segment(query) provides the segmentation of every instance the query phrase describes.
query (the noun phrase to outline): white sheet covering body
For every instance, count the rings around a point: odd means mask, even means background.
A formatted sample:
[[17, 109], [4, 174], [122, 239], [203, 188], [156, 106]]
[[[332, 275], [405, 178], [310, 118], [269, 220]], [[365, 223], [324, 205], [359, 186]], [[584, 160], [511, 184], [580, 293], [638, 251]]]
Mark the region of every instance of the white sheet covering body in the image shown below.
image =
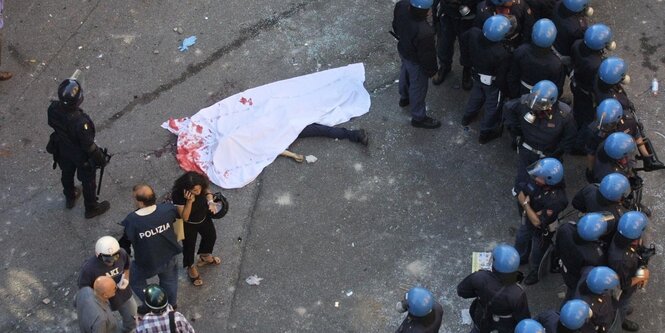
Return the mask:
[[192, 170], [205, 173], [212, 182], [224, 188], [239, 188], [253, 181], [261, 171], [292, 143], [307, 125], [317, 123], [333, 126], [369, 112], [371, 98], [363, 85], [365, 78], [364, 65], [359, 63], [280, 81], [247, 90], [229, 97], [209, 107], [202, 109], [190, 118], [170, 119], [161, 126], [177, 135], [177, 159], [183, 169], [188, 171]]

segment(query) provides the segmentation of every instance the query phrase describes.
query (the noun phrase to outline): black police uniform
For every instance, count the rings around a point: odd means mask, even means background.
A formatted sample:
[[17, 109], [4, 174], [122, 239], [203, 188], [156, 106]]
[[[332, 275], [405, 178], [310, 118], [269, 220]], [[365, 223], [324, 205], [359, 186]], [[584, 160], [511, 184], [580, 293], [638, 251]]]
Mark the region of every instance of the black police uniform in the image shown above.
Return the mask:
[[563, 86], [565, 79], [565, 70], [562, 61], [554, 53], [551, 48], [542, 48], [530, 43], [524, 43], [515, 50], [510, 70], [508, 74], [508, 84], [510, 91], [510, 97], [515, 98], [528, 93], [535, 84], [543, 80], [550, 80], [557, 86], [560, 96], [563, 91]]
[[[590, 49], [584, 42], [585, 41], [581, 39], [575, 41], [570, 48], [570, 52], [572, 67], [571, 81], [570, 86], [574, 101], [573, 106], [573, 113], [579, 130], [586, 130], [588, 124], [594, 120], [596, 103], [594, 105], [592, 94], [593, 93], [594, 81], [601, 63], [604, 59], [603, 52]], [[581, 146], [581, 141], [584, 137], [580, 136], [577, 146]]]
[[600, 212], [608, 212], [612, 214], [614, 218], [613, 220], [607, 221], [607, 233], [600, 238], [607, 244], [610, 243], [615, 232], [619, 220], [623, 214], [627, 211], [621, 203], [608, 200], [602, 196], [598, 184], [588, 184], [575, 194], [572, 200], [572, 206], [579, 211], [583, 213]]
[[545, 329], [545, 333], [555, 333], [564, 332], [559, 330], [559, 320], [560, 316], [559, 312], [552, 310], [548, 310], [538, 314], [534, 319], [539, 322]]
[[435, 301], [431, 312], [427, 315], [423, 317], [415, 317], [408, 314], [397, 330], [396, 333], [438, 333], [442, 322], [443, 310], [442, 305]]
[[542, 158], [549, 157], [561, 158], [564, 152], [570, 152], [576, 133], [574, 121], [570, 112], [570, 107], [560, 101], [554, 104], [551, 111], [547, 113], [533, 111], [536, 115], [535, 120], [532, 125], [523, 117], [532, 110], [526, 105], [527, 95], [520, 98], [508, 101], [504, 107], [504, 123], [509, 129], [513, 138], [521, 138], [518, 148], [518, 170], [515, 184], [528, 181], [529, 177], [526, 170], [529, 165]]
[[529, 205], [535, 212], [539, 213], [540, 227], [536, 228], [524, 213], [522, 219], [522, 224], [517, 231], [515, 243], [515, 248], [520, 255], [520, 262], [530, 262], [530, 271], [526, 281], [537, 277], [538, 269], [545, 253], [551, 242], [554, 232], [550, 232], [549, 227], [551, 224], [557, 221], [559, 213], [563, 211], [568, 205], [568, 201], [565, 191], [565, 186], [563, 182], [555, 186], [538, 186], [532, 181], [525, 183], [520, 183], [514, 188], [517, 193], [521, 192], [529, 196], [530, 201]]
[[513, 1], [513, 5], [509, 7], [495, 6], [491, 0], [486, 0], [479, 3], [476, 12], [476, 17], [474, 21], [475, 26], [482, 29], [485, 21], [488, 17], [498, 14], [503, 14], [510, 20], [513, 27], [510, 34], [506, 36], [505, 43], [513, 50], [523, 43], [530, 41], [532, 28], [534, 23], [533, 15], [527, 3], [522, 0], [517, 0]]
[[437, 73], [437, 65], [434, 36], [434, 29], [424, 20], [418, 20], [410, 11], [410, 0], [401, 0], [395, 5], [392, 26], [399, 39], [398, 44], [398, 51], [402, 61], [400, 73], [399, 91], [402, 100], [409, 100], [411, 106], [412, 120], [422, 121], [426, 116], [426, 105], [425, 101], [430, 77]]
[[584, 300], [589, 306], [593, 315], [580, 330], [581, 333], [595, 333], [608, 332], [614, 321], [616, 316], [617, 305], [610, 291], [604, 293], [599, 295], [590, 291], [586, 283], [586, 278], [593, 267], [589, 266], [583, 269], [581, 277], [576, 290], [574, 298]]
[[[437, 17], [439, 18], [439, 30], [437, 36], [437, 54], [440, 66], [440, 71], [444, 73], [450, 70], [452, 64], [454, 52], [454, 43], [457, 38], [461, 50], [463, 41], [461, 35], [473, 26], [473, 24], [478, 3], [483, 0], [442, 0], [440, 1], [435, 1], [434, 9], [438, 3]], [[467, 57], [460, 56], [460, 63], [463, 67], [467, 67], [471, 66]], [[465, 16], [461, 11], [465, 6], [469, 11]]]
[[583, 267], [590, 266], [601, 266], [606, 265], [607, 261], [606, 251], [604, 245], [601, 241], [586, 241], [579, 236], [575, 222], [569, 222], [560, 226], [556, 234], [556, 251], [559, 257], [559, 264], [564, 282], [567, 287], [567, 291], [563, 302], [570, 300], [574, 295], [575, 290], [581, 277]]
[[594, 108], [600, 104], [604, 100], [608, 98], [613, 98], [618, 100], [624, 109], [624, 113], [628, 113], [629, 111], [635, 109], [633, 104], [628, 97], [625, 91], [620, 83], [611, 85], [605, 83], [601, 80], [597, 74], [596, 75], [593, 81], [592, 92], [592, 96], [594, 104]]
[[637, 289], [637, 286], [632, 286], [632, 278], [635, 277], [636, 273], [639, 268], [640, 258], [637, 252], [638, 248], [632, 245], [630, 240], [617, 233], [609, 247], [608, 252], [608, 266], [616, 272], [619, 278], [620, 285], [622, 292], [619, 301], [619, 308], [623, 320], [626, 316], [626, 311], [629, 306], [631, 298]]
[[469, 310], [475, 326], [473, 332], [487, 333], [496, 329], [500, 333], [512, 333], [517, 323], [523, 319], [530, 318], [530, 314], [526, 294], [523, 289], [517, 282], [517, 276], [522, 273], [505, 274], [483, 270], [471, 274], [458, 284], [457, 289], [458, 296], [465, 298], [475, 298]]
[[584, 38], [584, 34], [588, 26], [587, 18], [585, 14], [572, 12], [563, 5], [563, 2], [558, 2], [555, 6], [551, 19], [557, 28], [556, 38], [553, 46], [558, 55], [562, 57], [562, 60], [566, 66], [570, 66], [571, 45], [577, 40]]
[[[483, 34], [481, 29], [473, 27], [462, 36], [462, 45], [461, 52], [462, 58], [469, 59], [472, 66], [473, 76], [473, 87], [466, 108], [463, 122], [468, 122], [477, 115], [484, 105], [484, 115], [480, 127], [481, 135], [497, 128], [500, 122], [501, 116], [500, 108], [502, 97], [502, 92], [507, 92], [506, 77], [510, 62], [510, 54], [503, 43], [490, 41]], [[484, 82], [481, 82], [481, 76], [485, 76]]]
[[534, 20], [538, 20], [544, 18], [551, 18], [554, 7], [558, 0], [526, 0], [527, 4], [532, 11], [532, 13]]
[[94, 210], [97, 206], [96, 187], [96, 171], [95, 166], [91, 159], [98, 149], [95, 144], [95, 127], [90, 117], [78, 107], [67, 107], [58, 101], [52, 101], [48, 109], [48, 123], [55, 131], [55, 135], [51, 136], [56, 142], [58, 154], [54, 157], [62, 172], [61, 181], [65, 197], [71, 200], [76, 196], [74, 181], [75, 172], [81, 182], [86, 211]]

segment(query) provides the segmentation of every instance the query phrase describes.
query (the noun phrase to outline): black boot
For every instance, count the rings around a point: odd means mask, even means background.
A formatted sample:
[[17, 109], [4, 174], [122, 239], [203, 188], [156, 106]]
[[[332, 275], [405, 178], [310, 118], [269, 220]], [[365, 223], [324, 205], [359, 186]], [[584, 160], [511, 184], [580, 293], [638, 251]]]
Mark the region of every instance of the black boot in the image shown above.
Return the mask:
[[411, 121], [411, 125], [414, 127], [418, 128], [433, 129], [437, 128], [441, 126], [441, 122], [428, 116], [427, 116], [421, 120], [417, 120], [413, 119]]
[[526, 277], [523, 282], [526, 285], [531, 285], [535, 284], [539, 282], [538, 276], [538, 272], [537, 270], [535, 271], [530, 271]]
[[473, 83], [471, 75], [471, 68], [469, 67], [464, 67], [463, 69], [462, 84], [462, 88], [467, 91], [471, 90]]
[[481, 132], [479, 136], [479, 142], [480, 144], [484, 144], [502, 136], [502, 132], [503, 128], [504, 127], [500, 126], [492, 130], [484, 132]]
[[653, 171], [663, 169], [665, 169], [665, 165], [660, 161], [656, 158], [656, 156], [652, 154], [651, 156], [646, 157], [645, 156], [643, 160], [644, 166], [644, 170], [647, 171]]
[[368, 137], [367, 133], [364, 129], [360, 129], [355, 131], [354, 130], [355, 138], [354, 142], [356, 142], [360, 143], [365, 146], [369, 145], [368, 144]]
[[85, 210], [85, 218], [88, 219], [101, 215], [110, 209], [110, 203], [107, 201], [101, 201], [103, 202], [98, 202], [91, 206], [87, 206]]
[[626, 331], [635, 332], [639, 331], [639, 326], [636, 322], [626, 319], [624, 319], [624, 320], [621, 326], [622, 326], [622, 329]]
[[439, 85], [444, 82], [445, 79], [450, 72], [451, 71], [451, 67], [450, 65], [446, 65], [441, 67], [435, 76], [433, 77], [432, 82], [435, 85]]

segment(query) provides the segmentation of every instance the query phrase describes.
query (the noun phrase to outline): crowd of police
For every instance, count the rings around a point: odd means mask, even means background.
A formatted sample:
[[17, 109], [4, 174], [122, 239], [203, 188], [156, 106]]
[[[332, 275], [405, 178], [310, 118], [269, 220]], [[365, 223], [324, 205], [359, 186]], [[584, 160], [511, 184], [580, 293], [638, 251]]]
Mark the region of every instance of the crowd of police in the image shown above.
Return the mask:
[[[641, 202], [643, 182], [638, 172], [664, 170], [623, 87], [630, 81], [625, 60], [607, 54], [616, 48], [611, 29], [605, 24], [591, 22], [592, 9], [587, 0], [400, 0], [395, 7], [392, 33], [397, 40], [401, 64], [399, 90], [401, 107], [410, 106], [413, 127], [434, 129], [442, 123], [426, 115], [425, 100], [430, 78], [434, 85], [442, 84], [451, 70], [455, 39], [459, 43], [463, 90], [471, 90], [460, 124], [467, 127], [481, 114], [479, 143], [484, 144], [500, 136], [505, 128], [511, 133], [513, 147], [518, 153], [517, 172], [513, 189], [521, 221], [513, 246], [501, 243], [492, 250], [492, 269], [476, 271], [459, 283], [457, 293], [461, 298], [473, 299], [469, 312], [473, 321], [472, 332], [488, 333], [589, 332], [638, 331], [639, 325], [627, 317], [632, 313], [631, 297], [649, 281], [648, 260], [656, 251], [643, 240], [651, 211]], [[397, 332], [438, 332], [442, 319], [442, 308], [427, 289], [414, 286], [397, 306], [399, 312], [409, 312]], [[563, 302], [551, 310], [532, 317], [523, 285], [534, 285], [548, 272], [560, 273], [567, 288]], [[585, 156], [587, 185], [574, 195], [571, 204], [581, 217], [576, 221], [563, 212], [569, 204], [565, 189], [563, 158], [564, 154]], [[561, 99], [566, 79], [571, 83], [572, 107]], [[528, 271], [525, 276], [517, 269], [527, 263]]]

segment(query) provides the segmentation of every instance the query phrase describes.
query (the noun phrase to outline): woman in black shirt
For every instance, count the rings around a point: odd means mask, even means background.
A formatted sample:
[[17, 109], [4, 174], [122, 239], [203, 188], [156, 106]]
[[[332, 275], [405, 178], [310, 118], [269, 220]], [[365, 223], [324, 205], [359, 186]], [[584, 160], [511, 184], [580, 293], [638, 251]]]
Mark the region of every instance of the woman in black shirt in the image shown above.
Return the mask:
[[[196, 266], [217, 265], [221, 264], [221, 259], [212, 255], [213, 248], [216, 240], [216, 230], [210, 215], [215, 213], [216, 206], [213, 200], [213, 195], [209, 188], [209, 182], [205, 176], [190, 170], [176, 180], [172, 189], [172, 200], [184, 222], [183, 258], [183, 266], [187, 268], [188, 275], [193, 285], [200, 287], [203, 283]], [[194, 266], [194, 252], [197, 240], [197, 234], [201, 234], [201, 241], [197, 253], [199, 258]]]

